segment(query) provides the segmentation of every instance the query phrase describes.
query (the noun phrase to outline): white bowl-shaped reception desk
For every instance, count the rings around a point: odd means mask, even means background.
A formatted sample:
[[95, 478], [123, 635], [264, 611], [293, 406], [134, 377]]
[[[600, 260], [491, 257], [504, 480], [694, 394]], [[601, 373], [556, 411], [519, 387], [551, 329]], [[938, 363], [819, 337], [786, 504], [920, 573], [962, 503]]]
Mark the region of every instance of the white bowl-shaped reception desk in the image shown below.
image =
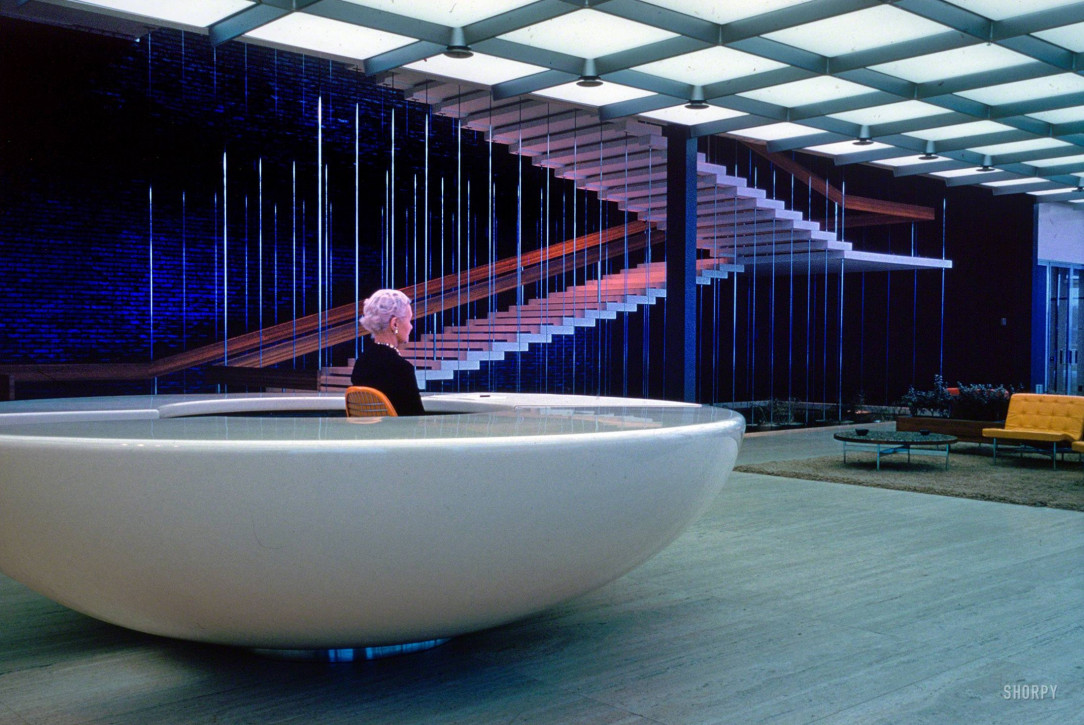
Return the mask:
[[349, 419], [343, 416], [341, 395], [141, 396], [0, 403], [0, 571], [55, 601], [102, 620], [145, 632], [190, 640], [281, 650], [387, 645], [450, 637], [521, 618], [612, 581], [663, 548], [700, 514], [723, 485], [735, 462], [745, 426], [741, 416], [720, 408], [641, 400], [548, 395], [448, 394], [425, 397], [427, 411], [444, 414], [407, 418]]

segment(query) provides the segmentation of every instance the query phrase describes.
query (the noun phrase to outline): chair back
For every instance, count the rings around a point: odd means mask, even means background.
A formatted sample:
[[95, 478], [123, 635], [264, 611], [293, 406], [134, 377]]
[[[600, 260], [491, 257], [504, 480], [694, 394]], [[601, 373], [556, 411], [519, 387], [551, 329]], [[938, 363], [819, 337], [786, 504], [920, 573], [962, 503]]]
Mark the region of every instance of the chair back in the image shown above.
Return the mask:
[[383, 392], [374, 388], [362, 386], [352, 386], [347, 388], [345, 395], [346, 411], [347, 417], [366, 417], [397, 416], [394, 406]]
[[1084, 396], [1078, 396], [1054, 394], [1014, 393], [1010, 399], [1005, 425], [1005, 429], [1018, 428], [1046, 431], [1066, 436], [1070, 441], [1083, 439], [1084, 435]]

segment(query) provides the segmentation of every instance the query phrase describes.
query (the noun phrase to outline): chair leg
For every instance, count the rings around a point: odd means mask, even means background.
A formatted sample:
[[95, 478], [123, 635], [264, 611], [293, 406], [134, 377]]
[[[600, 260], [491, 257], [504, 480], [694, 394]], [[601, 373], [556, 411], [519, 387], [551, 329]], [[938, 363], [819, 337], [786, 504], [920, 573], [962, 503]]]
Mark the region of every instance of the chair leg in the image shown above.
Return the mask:
[[996, 463], [997, 456], [998, 442], [998, 438], [993, 438], [993, 450], [992, 463]]

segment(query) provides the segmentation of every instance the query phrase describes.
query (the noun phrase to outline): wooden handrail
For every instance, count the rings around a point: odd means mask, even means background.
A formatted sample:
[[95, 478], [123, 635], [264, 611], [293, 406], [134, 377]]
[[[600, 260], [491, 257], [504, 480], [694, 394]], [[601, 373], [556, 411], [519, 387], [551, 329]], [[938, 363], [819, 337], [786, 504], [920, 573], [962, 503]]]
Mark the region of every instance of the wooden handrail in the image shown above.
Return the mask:
[[[898, 223], [902, 221], [930, 221], [936, 218], [934, 208], [853, 195], [844, 195], [840, 190], [830, 185], [827, 180], [814, 174], [797, 162], [784, 155], [767, 151], [763, 145], [742, 141], [743, 145], [788, 173], [800, 182], [808, 186], [815, 192], [827, 197], [830, 201], [844, 205], [848, 211], [863, 211], [886, 216], [885, 223]], [[871, 225], [873, 220], [865, 219], [862, 225]]]
[[[469, 284], [436, 291], [421, 299], [425, 304], [420, 306], [418, 297], [412, 297], [415, 314], [433, 314], [516, 288], [519, 284], [529, 284], [550, 276], [554, 276], [571, 270], [571, 265], [564, 263], [570, 255], [566, 254], [544, 271], [542, 263], [547, 257], [534, 255], [530, 264], [519, 265], [524, 269], [518, 274], [514, 258], [511, 265], [502, 264], [500, 274], [472, 279]], [[242, 366], [271, 365], [291, 359], [296, 355], [314, 352], [320, 345], [322, 335], [324, 346], [348, 342], [364, 331], [360, 326], [355, 330], [352, 303], [347, 306], [351, 311], [350, 315], [326, 326], [321, 334], [310, 332], [296, 338], [291, 338], [232, 359], [230, 364]], [[625, 249], [623, 233], [607, 234], [598, 242], [576, 249], [585, 256], [577, 266], [585, 266], [616, 255]], [[629, 235], [627, 249], [637, 251], [647, 246], [646, 224], [637, 233]], [[400, 289], [409, 296], [414, 287]]]
[[[24, 364], [0, 365], [0, 374], [25, 382], [58, 382], [88, 380], [133, 380], [148, 379], [224, 360], [231, 366], [271, 365], [319, 348], [322, 335], [318, 329], [321, 314], [315, 313], [205, 345], [148, 362], [89, 364]], [[637, 221], [584, 235], [520, 255], [477, 266], [457, 274], [452, 274], [400, 289], [414, 301], [415, 310], [421, 303], [430, 314], [480, 299], [515, 287], [517, 268], [523, 268], [522, 282], [537, 281], [537, 269], [549, 261], [551, 276], [571, 270], [565, 260], [575, 254], [585, 255], [577, 266], [598, 262], [600, 252], [611, 258], [622, 246], [614, 246], [615, 242], [629, 237], [631, 249], [639, 249], [646, 244], [647, 223]], [[323, 313], [325, 345], [339, 344], [354, 337], [355, 302], [331, 308]], [[469, 280], [469, 286], [459, 289], [459, 280]]]

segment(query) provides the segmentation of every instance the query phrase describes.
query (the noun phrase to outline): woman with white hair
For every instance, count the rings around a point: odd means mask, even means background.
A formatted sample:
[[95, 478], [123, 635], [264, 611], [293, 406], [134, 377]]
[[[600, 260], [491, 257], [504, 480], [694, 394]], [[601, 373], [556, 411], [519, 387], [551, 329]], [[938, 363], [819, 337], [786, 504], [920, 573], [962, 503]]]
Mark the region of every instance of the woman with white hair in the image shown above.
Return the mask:
[[352, 385], [376, 388], [386, 394], [399, 416], [420, 415], [425, 413], [421, 399], [413, 365], [398, 353], [399, 345], [407, 341], [411, 332], [413, 315], [410, 300], [404, 293], [394, 289], [380, 289], [364, 301], [360, 324], [371, 334], [371, 342], [365, 345], [354, 366], [351, 377]]

